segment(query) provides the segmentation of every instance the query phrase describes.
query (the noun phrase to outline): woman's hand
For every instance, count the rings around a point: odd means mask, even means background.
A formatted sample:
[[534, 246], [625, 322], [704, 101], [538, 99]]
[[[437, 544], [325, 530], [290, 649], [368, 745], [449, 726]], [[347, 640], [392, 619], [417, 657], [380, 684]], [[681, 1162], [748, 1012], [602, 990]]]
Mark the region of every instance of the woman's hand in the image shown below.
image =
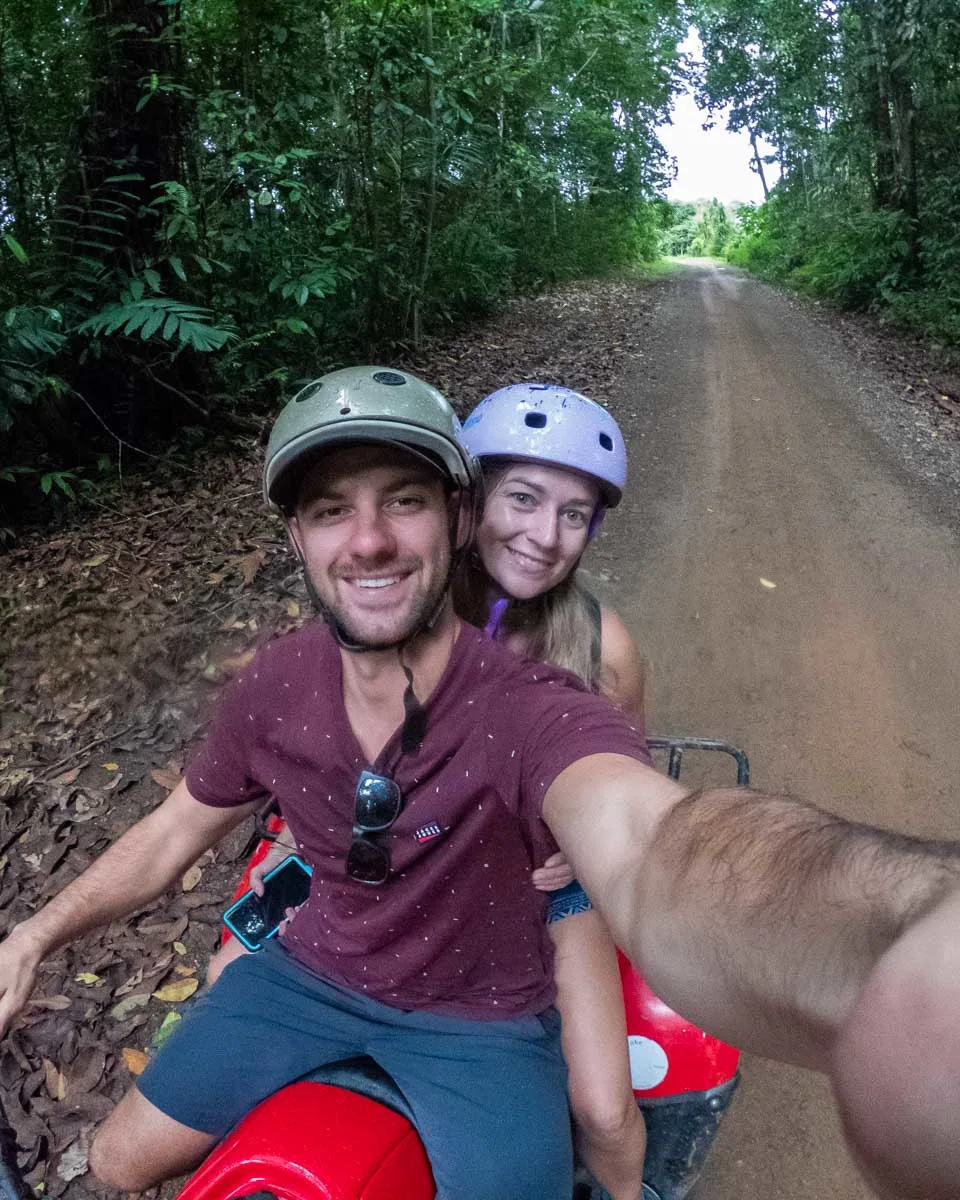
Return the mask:
[[532, 883], [537, 890], [552, 892], [560, 889], [570, 884], [575, 878], [573, 871], [562, 852], [558, 852], [548, 858], [542, 867], [534, 870], [532, 874]]

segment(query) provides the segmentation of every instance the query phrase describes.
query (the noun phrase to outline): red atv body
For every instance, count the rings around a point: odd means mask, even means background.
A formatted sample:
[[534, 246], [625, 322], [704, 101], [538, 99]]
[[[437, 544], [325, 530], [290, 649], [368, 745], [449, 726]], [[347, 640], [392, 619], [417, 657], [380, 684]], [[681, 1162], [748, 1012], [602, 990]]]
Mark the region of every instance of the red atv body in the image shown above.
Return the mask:
[[[230, 1200], [266, 1192], [280, 1200], [433, 1200], [435, 1192], [429, 1161], [414, 1128], [406, 1101], [389, 1077], [371, 1059], [359, 1058], [325, 1067], [262, 1102], [217, 1147], [183, 1189], [178, 1200]], [[695, 1182], [738, 1082], [739, 1052], [690, 1024], [658, 999], [627, 959], [619, 956], [626, 1014], [632, 1083], [647, 1124], [648, 1144], [644, 1173], [646, 1200], [682, 1200]], [[669, 752], [668, 773], [677, 778], [684, 749], [721, 750], [736, 757], [739, 783], [749, 782], [749, 766], [744, 753], [723, 743], [702, 739], [650, 738], [651, 746]], [[597, 1200], [605, 1194], [582, 1173], [574, 1194], [577, 1200]], [[237, 894], [247, 889], [249, 871], [268, 852], [269, 841], [258, 845]]]

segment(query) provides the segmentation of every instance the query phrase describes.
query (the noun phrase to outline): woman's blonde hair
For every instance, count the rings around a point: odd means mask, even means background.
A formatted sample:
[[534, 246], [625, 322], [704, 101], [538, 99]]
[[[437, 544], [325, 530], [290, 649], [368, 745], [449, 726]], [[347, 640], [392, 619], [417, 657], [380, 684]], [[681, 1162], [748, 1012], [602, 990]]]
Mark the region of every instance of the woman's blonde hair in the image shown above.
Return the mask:
[[[566, 578], [544, 593], [529, 600], [510, 600], [495, 632], [498, 640], [511, 640], [524, 656], [549, 663], [573, 672], [593, 690], [600, 690], [600, 604], [579, 570], [575, 569]], [[475, 548], [467, 555], [454, 576], [452, 592], [456, 611], [463, 619], [483, 629], [489, 617], [491, 580]], [[483, 460], [483, 483], [487, 495], [494, 490], [511, 462], [500, 460]]]

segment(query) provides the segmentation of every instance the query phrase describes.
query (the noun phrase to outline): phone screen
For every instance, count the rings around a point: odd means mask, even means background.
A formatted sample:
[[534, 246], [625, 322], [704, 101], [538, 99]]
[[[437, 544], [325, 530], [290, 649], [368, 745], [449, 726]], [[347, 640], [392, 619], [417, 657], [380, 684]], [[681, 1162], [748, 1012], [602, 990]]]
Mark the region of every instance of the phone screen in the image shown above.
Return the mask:
[[227, 923], [248, 947], [256, 946], [275, 933], [279, 925], [284, 920], [287, 908], [296, 908], [305, 902], [309, 895], [311, 870], [299, 859], [291, 855], [264, 878], [264, 893], [262, 897], [250, 892], [228, 910], [225, 916]]

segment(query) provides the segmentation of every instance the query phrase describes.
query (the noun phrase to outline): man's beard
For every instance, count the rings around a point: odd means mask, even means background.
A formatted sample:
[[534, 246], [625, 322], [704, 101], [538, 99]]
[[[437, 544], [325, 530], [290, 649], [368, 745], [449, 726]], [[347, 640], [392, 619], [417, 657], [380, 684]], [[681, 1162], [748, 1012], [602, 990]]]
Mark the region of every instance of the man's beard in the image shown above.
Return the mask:
[[446, 555], [434, 583], [417, 593], [412, 599], [406, 617], [392, 609], [379, 613], [358, 614], [336, 600], [336, 589], [331, 589], [332, 595], [326, 598], [318, 591], [324, 614], [333, 627], [339, 641], [347, 647], [353, 646], [369, 650], [386, 649], [406, 641], [429, 628], [437, 615], [446, 594], [449, 582], [449, 560]]

